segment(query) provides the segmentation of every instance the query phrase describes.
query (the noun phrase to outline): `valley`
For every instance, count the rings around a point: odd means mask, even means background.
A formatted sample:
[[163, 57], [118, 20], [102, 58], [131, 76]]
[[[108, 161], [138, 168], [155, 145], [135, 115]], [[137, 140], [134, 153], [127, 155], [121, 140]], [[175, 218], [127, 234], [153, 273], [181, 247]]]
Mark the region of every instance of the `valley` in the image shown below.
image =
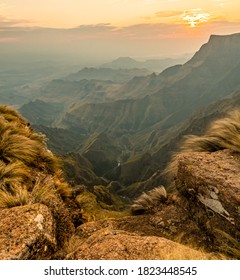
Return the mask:
[[31, 124], [38, 131], [43, 133], [47, 136], [49, 149], [60, 156], [65, 164], [67, 176], [77, 183], [93, 185], [90, 181], [107, 185], [113, 181], [118, 182], [121, 186], [121, 194], [134, 197], [156, 185], [163, 184], [168, 185], [161, 173], [170, 159], [172, 153], [177, 150], [179, 144], [185, 134], [202, 134], [210, 121], [222, 115], [230, 109], [239, 106], [240, 86], [240, 56], [239, 52], [240, 42], [240, 33], [223, 36], [212, 35], [207, 43], [202, 46], [187, 62], [170, 66], [159, 73], [152, 71], [159, 61], [141, 63], [129, 58], [124, 58], [96, 67], [85, 67], [75, 72], [65, 71], [60, 76], [56, 72], [53, 79], [45, 72], [47, 78], [37, 83], [31, 83], [23, 77], [16, 91], [12, 93], [14, 97], [7, 100], [1, 94], [1, 101], [18, 107], [20, 112]]

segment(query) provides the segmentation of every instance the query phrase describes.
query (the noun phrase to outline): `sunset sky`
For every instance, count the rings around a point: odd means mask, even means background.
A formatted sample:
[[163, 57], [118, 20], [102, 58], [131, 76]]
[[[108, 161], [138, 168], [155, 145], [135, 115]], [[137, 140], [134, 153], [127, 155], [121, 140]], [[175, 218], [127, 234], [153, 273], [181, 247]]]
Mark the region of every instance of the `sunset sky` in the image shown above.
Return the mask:
[[[72, 28], [81, 25], [89, 25], [103, 23], [109, 23], [118, 26], [124, 26], [142, 23], [162, 23], [175, 24], [184, 23], [184, 16], [195, 16], [197, 21], [197, 15], [203, 15], [206, 21], [212, 22], [215, 21], [224, 21], [235, 22], [240, 20], [239, 16], [240, 12], [240, 0], [174, 0], [82, 0], [43, 0], [39, 1], [27, 0], [2, 0], [0, 5], [1, 17], [19, 21], [22, 25], [29, 25], [66, 28]], [[201, 22], [201, 16], [198, 21]], [[185, 23], [188, 21], [185, 18]]]
[[[27, 0], [0, 0], [0, 50], [8, 45], [12, 47], [18, 45], [22, 48], [35, 44], [39, 47], [46, 45], [53, 46], [60, 43], [67, 48], [70, 44], [75, 45], [73, 49], [77, 48], [76, 45], [81, 43], [81, 48], [90, 54], [92, 45], [89, 50], [89, 44], [95, 45], [95, 49], [97, 44], [101, 48], [108, 46], [112, 56], [119, 55], [156, 56], [194, 52], [202, 44], [206, 42], [211, 34], [218, 34], [222, 35], [240, 32], [240, 0], [234, 0], [109, 0], [43, 0], [39, 1]], [[139, 51], [139, 43], [143, 47]]]

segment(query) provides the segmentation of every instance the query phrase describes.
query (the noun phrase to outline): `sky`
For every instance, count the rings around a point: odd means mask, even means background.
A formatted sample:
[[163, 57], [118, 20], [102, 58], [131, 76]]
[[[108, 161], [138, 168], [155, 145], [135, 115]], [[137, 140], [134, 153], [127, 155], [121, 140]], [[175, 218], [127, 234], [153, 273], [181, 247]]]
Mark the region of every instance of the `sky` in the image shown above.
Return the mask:
[[27, 0], [0, 0], [0, 51], [30, 51], [76, 53], [85, 57], [101, 57], [105, 59], [117, 56], [148, 57], [161, 57], [179, 55], [197, 51], [201, 45], [207, 42], [211, 34], [225, 35], [240, 32], [240, 0], [234, 0], [43, 0], [39, 1]]

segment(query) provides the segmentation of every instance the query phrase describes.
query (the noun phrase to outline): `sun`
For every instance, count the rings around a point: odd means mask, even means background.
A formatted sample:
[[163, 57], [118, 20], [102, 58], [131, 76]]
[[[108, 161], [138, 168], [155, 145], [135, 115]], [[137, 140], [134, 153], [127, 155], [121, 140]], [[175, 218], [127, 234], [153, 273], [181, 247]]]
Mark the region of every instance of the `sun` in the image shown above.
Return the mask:
[[188, 23], [191, 28], [194, 28], [201, 23], [209, 21], [208, 20], [210, 15], [207, 13], [203, 12], [203, 10], [201, 9], [194, 9], [185, 11], [184, 12], [182, 16], [182, 19]]

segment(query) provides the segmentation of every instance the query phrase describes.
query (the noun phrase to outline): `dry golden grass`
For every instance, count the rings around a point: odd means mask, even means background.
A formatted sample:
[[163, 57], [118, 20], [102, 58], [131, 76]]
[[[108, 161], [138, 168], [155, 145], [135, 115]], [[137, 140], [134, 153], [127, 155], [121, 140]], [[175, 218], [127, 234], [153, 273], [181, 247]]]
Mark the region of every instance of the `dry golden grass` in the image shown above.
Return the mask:
[[10, 162], [16, 160], [22, 161], [25, 164], [29, 166], [35, 166], [37, 161], [38, 161], [40, 151], [42, 147], [39, 143], [30, 139], [25, 136], [16, 134], [13, 135], [8, 133], [6, 133], [1, 137], [0, 142], [0, 146], [1, 156], [5, 161]]
[[27, 121], [13, 108], [9, 106], [3, 105], [1, 105], [0, 108], [0, 115], [4, 115], [4, 117], [7, 121], [12, 122], [14, 121], [20, 124], [27, 125]]
[[1, 105], [0, 108], [0, 114], [4, 115], [6, 114], [10, 114], [19, 118], [19, 119], [23, 117], [20, 116], [20, 114], [18, 114], [16, 110], [15, 111], [12, 107], [5, 105]]
[[56, 189], [53, 180], [51, 176], [46, 176], [44, 177], [38, 177], [32, 190], [30, 194], [29, 201], [29, 203], [45, 203], [43, 202], [49, 199], [50, 199], [56, 195]]
[[45, 135], [39, 132], [35, 132], [30, 130], [28, 134], [28, 137], [32, 140], [36, 141], [42, 144], [42, 145], [46, 145], [47, 139]]
[[3, 185], [13, 185], [17, 183], [20, 184], [18, 183], [22, 184], [31, 178], [31, 176], [29, 168], [21, 162], [20, 161], [16, 161], [8, 164], [3, 163], [5, 162], [0, 161], [0, 182], [3, 183], [5, 184]]
[[177, 172], [178, 156], [187, 152], [213, 152], [219, 150], [225, 149], [229, 149], [236, 152], [240, 152], [240, 110], [235, 110], [228, 113], [227, 117], [212, 122], [208, 128], [203, 136], [199, 136], [191, 135], [186, 136], [180, 146], [179, 152], [175, 153], [172, 157], [170, 162], [162, 174], [168, 178], [175, 177]]
[[[42, 149], [40, 152], [39, 157], [44, 165], [45, 170], [49, 173], [52, 174], [58, 173], [62, 166], [62, 164], [59, 158], [55, 156], [52, 152], [47, 149]], [[63, 176], [59, 174], [56, 175], [61, 177]]]
[[2, 187], [0, 190], [0, 207], [5, 208], [9, 208], [23, 205], [27, 204], [29, 198], [29, 194], [27, 190], [24, 186], [19, 186], [21, 185], [12, 187], [11, 186], [11, 190], [7, 189], [6, 187]]
[[89, 222], [94, 221], [100, 220], [108, 218], [121, 218], [129, 215], [129, 213], [127, 212], [116, 211], [104, 209], [99, 204], [95, 195], [87, 190], [84, 190], [83, 192], [76, 197], [76, 201], [81, 209], [83, 219]]
[[[32, 190], [31, 199], [33, 201], [41, 201], [47, 194], [52, 195], [54, 191], [59, 193], [64, 198], [72, 195], [71, 189], [65, 181], [61, 168], [61, 161], [46, 148], [46, 138], [43, 134], [33, 131], [29, 124], [22, 118], [20, 114], [10, 107], [6, 106], [0, 106], [0, 182], [3, 186], [0, 198], [4, 201], [8, 200], [8, 203], [2, 203], [2, 205], [11, 205], [27, 203], [25, 189]], [[34, 188], [32, 182], [34, 180], [33, 176], [39, 173], [40, 174], [51, 175], [51, 181], [46, 179], [40, 182], [37, 178]], [[20, 189], [8, 194], [8, 189], [4, 188], [6, 186], [18, 187]], [[22, 189], [21, 185], [25, 185], [24, 190]], [[11, 204], [10, 200], [14, 201]], [[23, 196], [21, 200], [21, 195]]]
[[0, 189], [0, 208], [8, 208], [25, 205], [27, 204], [42, 203], [44, 204], [47, 200], [51, 199], [57, 195], [57, 190], [53, 180], [52, 176], [42, 176], [38, 177], [31, 192], [28, 191], [26, 186], [22, 184], [19, 184], [19, 181], [14, 181], [14, 185], [11, 180], [11, 185], [7, 187], [8, 186], [2, 186]]
[[161, 258], [159, 259], [168, 260], [223, 260], [227, 258], [224, 254], [218, 253], [213, 252], [213, 253], [206, 252], [203, 248], [195, 245], [193, 241], [189, 241], [186, 245], [186, 237], [184, 233], [176, 235], [173, 241], [176, 242], [176, 247], [170, 247], [166, 246], [163, 250], [161, 248], [160, 254]]
[[53, 176], [54, 183], [58, 193], [64, 198], [66, 197], [70, 197], [72, 194], [72, 190], [69, 186], [67, 182], [66, 182], [64, 178], [63, 171], [60, 169], [58, 169], [55, 173], [54, 178]]
[[134, 201], [131, 207], [131, 212], [133, 215], [137, 215], [142, 214], [146, 212], [151, 212], [152, 209], [157, 206], [162, 202], [164, 202], [167, 198], [167, 193], [164, 187], [162, 185], [151, 190], [146, 193], [145, 192], [142, 194], [135, 200]]
[[80, 237], [76, 235], [72, 235], [70, 239], [64, 244], [64, 250], [68, 256], [68, 254], [72, 254], [77, 251], [78, 248], [80, 247], [84, 240], [80, 238]]
[[240, 240], [238, 240], [229, 234], [221, 230], [216, 230], [216, 233], [222, 237], [227, 241], [219, 247], [219, 251], [233, 258], [234, 259], [240, 260]]
[[184, 246], [176, 246], [176, 248], [171, 247], [171, 248], [166, 247], [161, 249], [159, 252], [159, 259], [164, 260], [220, 260], [225, 259], [223, 255], [215, 254], [211, 254], [207, 253], [202, 250], [197, 250]]

